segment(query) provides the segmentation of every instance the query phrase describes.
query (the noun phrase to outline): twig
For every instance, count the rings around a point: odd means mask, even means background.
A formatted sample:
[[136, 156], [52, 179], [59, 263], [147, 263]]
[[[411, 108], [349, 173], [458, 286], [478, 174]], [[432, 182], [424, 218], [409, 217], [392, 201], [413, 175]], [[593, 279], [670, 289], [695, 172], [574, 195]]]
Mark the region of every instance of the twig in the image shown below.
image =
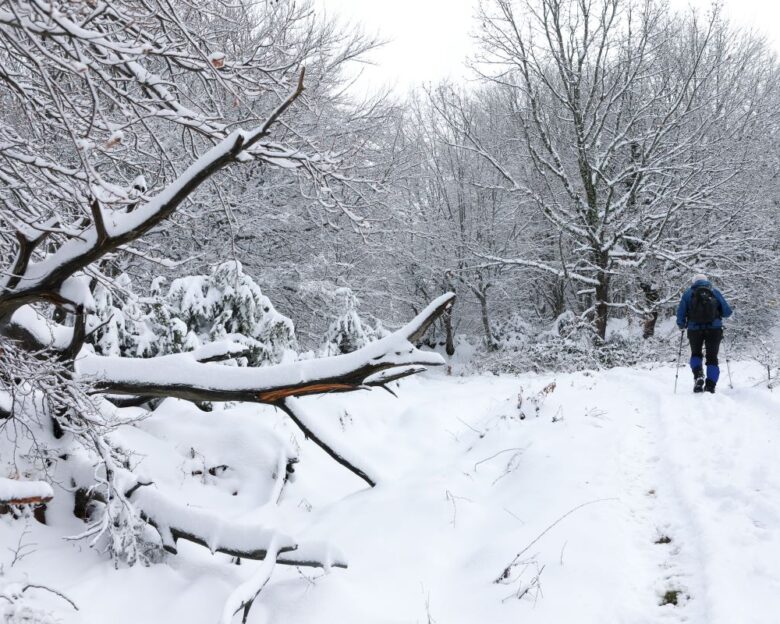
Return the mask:
[[525, 553], [545, 535], [566, 518], [582, 508], [599, 503], [618, 500], [617, 498], [605, 498], [589, 501], [581, 504], [571, 509], [565, 513], [548, 526], [517, 554], [511, 563], [505, 567], [500, 576], [492, 582], [499, 583], [508, 577], [511, 569], [520, 559], [521, 556]]
[[500, 455], [504, 453], [512, 451], [522, 452], [526, 449], [522, 448], [518, 448], [514, 447], [516, 448], [511, 448], [505, 449], [479, 461], [474, 464], [474, 472], [477, 472], [477, 467], [481, 464], [491, 460]]
[[29, 534], [29, 530], [25, 529], [20, 535], [16, 548], [7, 548], [14, 555], [9, 567], [12, 567], [26, 556], [32, 553], [30, 552], [25, 552], [25, 549], [32, 548], [38, 544], [34, 543], [28, 543], [24, 544], [22, 543], [26, 535]]
[[479, 435], [480, 438], [483, 438], [485, 434], [484, 432], [480, 431], [467, 423], [466, 421], [459, 417], [456, 419], [458, 420], [468, 428]]
[[463, 500], [469, 502], [473, 502], [471, 499], [464, 497], [457, 496], [453, 494], [448, 490], [446, 490], [446, 499], [452, 503], [453, 509], [453, 515], [451, 523], [454, 528], [456, 524], [457, 509], [455, 499]]
[[74, 610], [78, 611], [79, 610], [76, 604], [69, 598], [60, 592], [45, 586], [33, 584], [28, 584], [20, 591], [24, 592], [29, 589], [37, 589], [47, 591], [59, 597], [67, 602], [72, 606]]

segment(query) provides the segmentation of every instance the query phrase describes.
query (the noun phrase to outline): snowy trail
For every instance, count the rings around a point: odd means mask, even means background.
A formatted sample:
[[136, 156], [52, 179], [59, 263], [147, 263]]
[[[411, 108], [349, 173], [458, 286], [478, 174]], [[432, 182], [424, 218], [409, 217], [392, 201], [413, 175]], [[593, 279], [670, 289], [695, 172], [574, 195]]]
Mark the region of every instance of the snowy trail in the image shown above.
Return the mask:
[[[278, 567], [250, 615], [248, 624], [516, 624], [776, 624], [780, 619], [780, 434], [780, 393], [752, 385], [762, 372], [750, 363], [734, 366], [736, 390], [723, 384], [716, 396], [692, 396], [682, 381], [678, 395], [672, 394], [673, 368], [623, 369], [566, 375], [450, 377], [435, 375], [403, 381], [397, 399], [381, 392], [327, 396], [307, 404], [331, 436], [370, 460], [384, 478], [373, 490], [327, 459], [313, 444], [303, 444], [296, 482], [286, 490], [275, 521], [300, 537], [332, 540], [348, 557], [350, 569], [323, 572]], [[258, 570], [257, 562], [236, 566], [193, 545], [161, 566], [116, 570], [95, 554], [87, 561], [49, 528], [33, 524], [26, 539], [39, 545], [19, 566], [36, 579], [62, 589], [83, 608], [74, 622], [100, 624], [111, 611], [117, 624], [189, 621], [193, 624], [215, 623], [231, 590]], [[0, 523], [0, 547], [14, 546], [24, 525]], [[557, 383], [535, 416], [527, 400], [553, 380]], [[528, 418], [520, 419], [516, 398], [522, 387]], [[236, 418], [257, 418], [255, 407], [242, 407]], [[520, 552], [502, 583], [494, 582]], [[46, 567], [53, 557], [62, 563]]]
[[[557, 376], [558, 388], [545, 403], [538, 419], [517, 420], [512, 408], [518, 386], [542, 388], [550, 379], [472, 379], [462, 382], [467, 394], [493, 397], [483, 405], [462, 401], [449, 382], [446, 400], [424, 406], [428, 422], [436, 411], [438, 421], [455, 430], [427, 464], [435, 479], [425, 480], [420, 473], [399, 488], [394, 504], [409, 507], [411, 515], [396, 536], [386, 535], [395, 549], [396, 567], [376, 573], [383, 587], [412, 581], [414, 570], [445, 581], [418, 580], [431, 599], [433, 621], [447, 622], [513, 621], [517, 618], [540, 623], [578, 622], [728, 624], [737, 622], [768, 624], [777, 622], [780, 570], [780, 465], [774, 445], [780, 438], [780, 402], [775, 394], [749, 387], [746, 373], [740, 390], [729, 390], [724, 383], [716, 396], [692, 396], [683, 382], [679, 394], [673, 395], [670, 368], [649, 371], [617, 369], [605, 373]], [[486, 583], [516, 552], [567, 511], [588, 501], [603, 501], [575, 512], [550, 531], [527, 554], [525, 571], [510, 588]], [[504, 599], [533, 580], [533, 572], [543, 566], [539, 594], [528, 592], [521, 601]], [[415, 531], [413, 555], [404, 559], [403, 545]], [[427, 621], [413, 616], [409, 613], [388, 618], [393, 622]], [[440, 608], [442, 594], [449, 596], [450, 609]], [[464, 547], [463, 538], [481, 543], [477, 548]], [[428, 507], [435, 491], [439, 494], [436, 509]], [[456, 567], [464, 559], [471, 561], [471, 570]], [[420, 500], [404, 498], [411, 491], [417, 491]], [[370, 553], [371, 543], [363, 543], [360, 550]], [[486, 462], [474, 470], [475, 460]], [[428, 384], [448, 384], [433, 379]]]
[[780, 478], [777, 445], [780, 440], [780, 403], [761, 394], [744, 390], [732, 391], [726, 389], [718, 396], [688, 397], [681, 401], [663, 398], [660, 412], [667, 450], [665, 457], [675, 477], [676, 489], [687, 505], [690, 525], [696, 532], [702, 549], [701, 581], [704, 591], [698, 599], [708, 606], [706, 622], [713, 624], [740, 622], [747, 624], [766, 624], [777, 621], [777, 610], [780, 593], [780, 533]]

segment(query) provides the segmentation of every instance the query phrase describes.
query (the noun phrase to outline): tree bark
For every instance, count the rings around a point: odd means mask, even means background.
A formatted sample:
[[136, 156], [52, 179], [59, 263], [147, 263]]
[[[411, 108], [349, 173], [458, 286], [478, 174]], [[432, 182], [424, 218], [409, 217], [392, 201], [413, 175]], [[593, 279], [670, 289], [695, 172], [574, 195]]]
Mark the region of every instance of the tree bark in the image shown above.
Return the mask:
[[488, 351], [494, 351], [497, 347], [492, 331], [489, 316], [487, 294], [484, 292], [474, 291], [480, 305], [481, 317], [486, 344]]
[[596, 254], [599, 271], [597, 277], [598, 284], [595, 288], [595, 298], [594, 302], [595, 314], [594, 328], [600, 339], [605, 340], [608, 321], [610, 289], [610, 275], [608, 271], [609, 257], [609, 253], [598, 250]]
[[644, 293], [645, 301], [648, 310], [645, 315], [643, 321], [643, 339], [647, 339], [654, 336], [655, 329], [659, 313], [656, 305], [660, 298], [660, 294], [656, 288], [651, 284], [647, 283], [641, 283], [640, 287]]
[[445, 351], [448, 356], [453, 356], [456, 351], [454, 343], [454, 331], [452, 325], [452, 316], [451, 311], [447, 311], [443, 317], [443, 322], [445, 329]]

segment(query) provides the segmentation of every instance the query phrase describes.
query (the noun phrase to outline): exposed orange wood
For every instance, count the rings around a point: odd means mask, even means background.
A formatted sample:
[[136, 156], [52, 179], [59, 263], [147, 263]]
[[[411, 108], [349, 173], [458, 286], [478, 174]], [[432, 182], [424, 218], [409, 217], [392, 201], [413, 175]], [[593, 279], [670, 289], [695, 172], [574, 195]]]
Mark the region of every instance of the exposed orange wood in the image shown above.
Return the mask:
[[257, 396], [262, 402], [276, 402], [289, 397], [300, 396], [309, 394], [324, 393], [335, 391], [344, 391], [356, 389], [354, 384], [338, 383], [322, 383], [318, 384], [313, 384], [306, 386], [297, 386], [285, 388], [259, 393]]
[[27, 498], [23, 498], [6, 500], [0, 500], [0, 505], [15, 506], [33, 504], [39, 505], [40, 504], [44, 504], [52, 500], [52, 497], [31, 497]]

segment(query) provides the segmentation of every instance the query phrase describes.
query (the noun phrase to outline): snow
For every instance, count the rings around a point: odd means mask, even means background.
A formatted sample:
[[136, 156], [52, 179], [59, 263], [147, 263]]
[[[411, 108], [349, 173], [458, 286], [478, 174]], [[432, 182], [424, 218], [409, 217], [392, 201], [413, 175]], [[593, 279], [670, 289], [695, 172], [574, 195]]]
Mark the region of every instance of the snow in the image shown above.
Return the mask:
[[214, 512], [187, 505], [180, 505], [170, 501], [175, 498], [175, 492], [165, 493], [159, 490], [153, 484], [139, 488], [132, 498], [133, 502], [139, 506], [159, 531], [166, 547], [175, 547], [174, 536], [171, 532], [177, 530], [189, 535], [202, 537], [212, 552], [222, 549], [239, 552], [266, 550], [272, 547], [279, 549], [294, 549], [297, 545], [292, 538], [269, 529], [258, 523], [238, 523], [227, 521]]
[[56, 349], [62, 350], [70, 344], [73, 336], [73, 328], [60, 325], [53, 324], [41, 314], [36, 309], [29, 305], [25, 305], [16, 310], [12, 316], [11, 323], [20, 326], [29, 332], [39, 344], [48, 345]]
[[50, 499], [53, 495], [53, 491], [50, 485], [41, 481], [25, 481], [0, 477], [0, 502], [6, 501], [32, 499]]
[[82, 305], [86, 311], [94, 311], [95, 307], [95, 302], [90, 287], [90, 278], [84, 274], [79, 274], [66, 279], [60, 288], [60, 293], [62, 297], [76, 305]]
[[[111, 441], [136, 451], [133, 468], [156, 483], [137, 492], [178, 493], [194, 509], [222, 514], [226, 521], [267, 527], [269, 543], [282, 532], [301, 544], [311, 552], [325, 560], [339, 548], [350, 567], [331, 571], [276, 565], [249, 615], [248, 624], [341, 624], [437, 622], [451, 624], [496, 623], [773, 624], [780, 604], [780, 461], [778, 454], [780, 395], [756, 383], [765, 373], [758, 363], [732, 362], [733, 390], [724, 378], [715, 395], [690, 395], [683, 370], [678, 394], [673, 394], [674, 368], [668, 366], [550, 375], [448, 377], [438, 370], [391, 384], [398, 398], [380, 390], [303, 399], [307, 412], [328, 439], [369, 459], [383, 478], [372, 490], [301, 436], [281, 412], [258, 404], [219, 405], [207, 413], [181, 401], [165, 400], [146, 421], [118, 428]], [[105, 556], [61, 537], [78, 533], [84, 525], [72, 517], [68, 495], [62, 491], [48, 506], [49, 525], [0, 515], [0, 563], [5, 565], [20, 538], [36, 546], [0, 578], [0, 586], [26, 578], [62, 592], [80, 606], [78, 614], [56, 598], [46, 603], [64, 623], [130, 623], [177, 621], [211, 624], [266, 582], [271, 563], [249, 561], [234, 566], [228, 556], [179, 540], [177, 554], [151, 566], [115, 569]], [[555, 380], [536, 416], [519, 417], [517, 396], [533, 397]], [[288, 454], [298, 457], [294, 478], [280, 492], [272, 474]], [[225, 472], [195, 474], [197, 467], [228, 464]], [[677, 606], [661, 604], [666, 593], [679, 591]], [[519, 554], [507, 577], [495, 582]]]
[[236, 613], [247, 603], [251, 602], [268, 582], [275, 567], [278, 550], [277, 544], [274, 541], [270, 546], [268, 551], [270, 556], [264, 561], [257, 572], [248, 580], [240, 585], [228, 598], [224, 607], [222, 615], [220, 619], [220, 624], [230, 624], [233, 616]]

